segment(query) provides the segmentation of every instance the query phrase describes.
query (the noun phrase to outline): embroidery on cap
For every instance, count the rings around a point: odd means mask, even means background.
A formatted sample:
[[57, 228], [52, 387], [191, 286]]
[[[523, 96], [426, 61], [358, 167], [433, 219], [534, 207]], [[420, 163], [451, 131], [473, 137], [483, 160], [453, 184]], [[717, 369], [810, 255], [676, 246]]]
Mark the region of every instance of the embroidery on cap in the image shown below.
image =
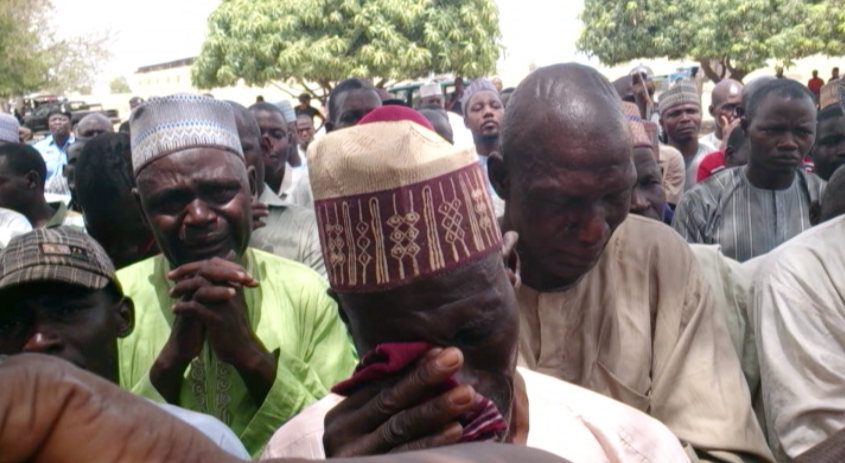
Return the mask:
[[89, 254], [87, 249], [77, 246], [63, 244], [43, 243], [40, 246], [43, 255], [54, 256], [67, 256], [82, 260], [89, 260]]

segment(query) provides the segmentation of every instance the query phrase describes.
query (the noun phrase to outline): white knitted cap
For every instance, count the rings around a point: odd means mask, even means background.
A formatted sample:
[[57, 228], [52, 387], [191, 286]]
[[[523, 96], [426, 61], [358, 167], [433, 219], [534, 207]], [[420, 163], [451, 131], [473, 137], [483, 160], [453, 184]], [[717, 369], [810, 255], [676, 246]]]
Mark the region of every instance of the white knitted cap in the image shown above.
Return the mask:
[[20, 136], [18, 131], [19, 127], [19, 122], [12, 114], [0, 113], [0, 141], [12, 143], [18, 143], [20, 140]]

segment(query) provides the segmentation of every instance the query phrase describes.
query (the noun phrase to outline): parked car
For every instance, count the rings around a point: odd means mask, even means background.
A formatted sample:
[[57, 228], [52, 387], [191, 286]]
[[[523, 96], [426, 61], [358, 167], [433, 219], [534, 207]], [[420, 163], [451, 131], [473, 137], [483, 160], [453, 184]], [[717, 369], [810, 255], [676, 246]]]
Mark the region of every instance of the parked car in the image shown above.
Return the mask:
[[73, 127], [83, 118], [92, 113], [100, 113], [106, 116], [114, 124], [120, 123], [119, 113], [116, 109], [105, 110], [101, 104], [89, 104], [82, 101], [70, 101], [65, 103], [47, 104], [39, 106], [31, 113], [24, 117], [24, 125], [34, 132], [49, 130], [47, 116], [53, 109], [58, 108], [71, 113], [71, 123]]

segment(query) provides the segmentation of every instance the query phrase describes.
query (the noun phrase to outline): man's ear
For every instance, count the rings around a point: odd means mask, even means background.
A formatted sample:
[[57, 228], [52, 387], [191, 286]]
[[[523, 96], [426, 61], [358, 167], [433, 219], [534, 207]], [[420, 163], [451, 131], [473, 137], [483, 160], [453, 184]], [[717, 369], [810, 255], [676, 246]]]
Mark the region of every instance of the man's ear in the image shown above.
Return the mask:
[[505, 201], [509, 201], [510, 187], [510, 180], [507, 173], [502, 155], [498, 152], [492, 152], [487, 161], [489, 181], [499, 197]]
[[248, 166], [247, 169], [250, 197], [256, 198], [258, 193], [257, 178], [257, 174], [256, 170], [254, 166]]
[[711, 116], [716, 117], [716, 113], [715, 115], [716, 110], [715, 106], [711, 105], [710, 105], [708, 109], [709, 112]]
[[744, 115], [741, 116], [740, 126], [745, 133], [748, 134], [748, 128], [750, 124], [748, 118]]
[[36, 189], [39, 185], [46, 186], [40, 177], [38, 173], [34, 171], [29, 171], [24, 177], [26, 181], [26, 187], [29, 189]]
[[269, 135], [265, 134], [260, 137], [259, 142], [260, 147], [262, 152], [262, 159], [267, 156], [268, 156], [272, 149], [272, 142]]
[[124, 338], [128, 336], [134, 331], [135, 323], [135, 316], [134, 303], [132, 299], [128, 297], [124, 297], [119, 301], [116, 314], [119, 318], [118, 323], [118, 338]]

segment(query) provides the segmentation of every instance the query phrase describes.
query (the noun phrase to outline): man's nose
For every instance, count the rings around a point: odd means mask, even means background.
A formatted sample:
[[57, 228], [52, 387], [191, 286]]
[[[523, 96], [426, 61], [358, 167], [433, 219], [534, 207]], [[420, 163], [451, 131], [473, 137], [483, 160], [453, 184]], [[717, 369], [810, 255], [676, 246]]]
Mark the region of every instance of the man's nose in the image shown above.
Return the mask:
[[196, 227], [204, 226], [216, 220], [216, 216], [209, 206], [203, 200], [195, 200], [187, 206], [187, 210], [184, 221], [186, 225]]
[[649, 203], [643, 194], [640, 193], [636, 187], [632, 192], [631, 203], [631, 211], [638, 212], [642, 212], [648, 209]]
[[604, 210], [600, 206], [595, 206], [588, 211], [585, 211], [578, 221], [576, 237], [579, 242], [586, 246], [590, 247], [598, 244], [603, 241], [607, 226]]
[[42, 327], [36, 327], [24, 346], [23, 351], [27, 353], [31, 353], [54, 354], [61, 350], [62, 344], [61, 340], [57, 335]]

